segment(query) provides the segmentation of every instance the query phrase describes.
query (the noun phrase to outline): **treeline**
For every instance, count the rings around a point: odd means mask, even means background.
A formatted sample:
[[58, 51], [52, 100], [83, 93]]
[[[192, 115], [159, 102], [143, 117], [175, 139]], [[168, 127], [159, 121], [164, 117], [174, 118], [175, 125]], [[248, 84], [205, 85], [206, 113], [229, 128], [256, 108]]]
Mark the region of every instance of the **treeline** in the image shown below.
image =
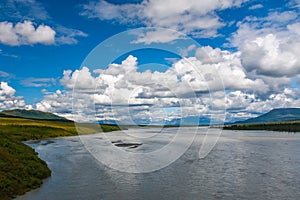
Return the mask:
[[239, 124], [227, 125], [223, 127], [223, 129], [228, 130], [265, 130], [272, 131], [291, 132], [300, 132], [300, 121], [296, 121], [294, 122], [287, 122], [269, 123], [264, 123], [246, 124]]

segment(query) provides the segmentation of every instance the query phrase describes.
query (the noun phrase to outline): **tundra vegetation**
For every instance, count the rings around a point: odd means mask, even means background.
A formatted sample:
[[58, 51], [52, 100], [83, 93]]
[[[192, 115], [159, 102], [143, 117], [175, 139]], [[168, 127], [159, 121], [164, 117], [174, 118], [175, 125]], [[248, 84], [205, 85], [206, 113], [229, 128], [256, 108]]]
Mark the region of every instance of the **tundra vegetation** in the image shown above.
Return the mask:
[[[30, 190], [40, 187], [44, 179], [50, 176], [51, 172], [46, 163], [38, 157], [36, 152], [30, 147], [23, 143], [23, 141], [30, 140], [38, 140], [43, 139], [78, 135], [78, 133], [74, 122], [66, 120], [52, 120], [30, 119], [10, 117], [0, 117], [0, 199], [4, 200], [13, 198], [17, 195], [21, 195]], [[78, 126], [81, 134], [90, 134], [99, 132], [100, 128], [104, 132], [120, 130], [118, 126], [114, 125], [83, 124], [83, 123]]]

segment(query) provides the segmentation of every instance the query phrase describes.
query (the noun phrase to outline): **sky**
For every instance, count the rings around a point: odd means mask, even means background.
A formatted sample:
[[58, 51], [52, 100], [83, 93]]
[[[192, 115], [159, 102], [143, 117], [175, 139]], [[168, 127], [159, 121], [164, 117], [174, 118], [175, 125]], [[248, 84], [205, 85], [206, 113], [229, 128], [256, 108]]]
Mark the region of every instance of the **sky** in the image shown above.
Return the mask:
[[65, 1], [49, 0], [5, 0], [0, 2], [0, 110], [15, 109], [35, 109], [54, 113], [79, 121], [92, 121], [147, 124], [159, 124], [184, 119], [192, 119], [197, 121], [208, 118], [218, 123], [222, 121], [230, 122], [257, 116], [276, 108], [300, 107], [300, 0], [212, 0], [208, 1], [190, 0], [101, 0], [84, 1], [80, 0]]

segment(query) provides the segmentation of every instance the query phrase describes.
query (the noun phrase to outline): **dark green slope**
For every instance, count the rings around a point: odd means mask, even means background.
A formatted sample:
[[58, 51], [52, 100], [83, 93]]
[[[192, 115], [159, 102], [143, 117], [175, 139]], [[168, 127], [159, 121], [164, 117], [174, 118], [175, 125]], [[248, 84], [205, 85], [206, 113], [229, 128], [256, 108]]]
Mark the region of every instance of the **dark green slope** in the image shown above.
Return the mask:
[[48, 112], [44, 112], [35, 110], [27, 110], [15, 109], [13, 110], [5, 110], [1, 112], [0, 113], [0, 117], [18, 118], [33, 119], [43, 120], [56, 121], [66, 121], [64, 122], [71, 121], [67, 119]]
[[12, 111], [8, 111], [0, 112], [1, 117], [0, 118], [0, 200], [9, 200], [30, 190], [39, 187], [42, 183], [44, 178], [48, 177], [51, 173], [45, 162], [38, 158], [37, 153], [31, 148], [23, 143], [22, 141], [29, 140], [37, 140], [45, 138], [50, 138], [70, 136], [74, 136], [78, 135], [78, 128], [82, 134], [87, 134], [98, 133], [102, 130], [103, 132], [116, 131], [121, 129], [117, 126], [111, 125], [101, 125], [101, 129], [98, 124], [78, 123], [80, 127], [76, 127], [74, 122], [70, 121], [62, 121], [66, 119], [55, 115], [38, 111], [32, 111], [14, 110]]

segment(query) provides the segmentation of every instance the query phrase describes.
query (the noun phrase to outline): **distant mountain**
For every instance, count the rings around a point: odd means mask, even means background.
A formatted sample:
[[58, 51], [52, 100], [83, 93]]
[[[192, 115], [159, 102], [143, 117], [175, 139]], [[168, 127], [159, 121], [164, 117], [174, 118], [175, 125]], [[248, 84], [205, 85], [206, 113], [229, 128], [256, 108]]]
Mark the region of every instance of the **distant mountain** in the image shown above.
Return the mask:
[[0, 113], [0, 117], [18, 118], [33, 119], [40, 120], [59, 121], [72, 121], [65, 118], [48, 112], [44, 112], [35, 110], [29, 110], [15, 109], [13, 110], [5, 110], [1, 112]]
[[235, 124], [239, 123], [243, 124], [256, 123], [277, 122], [291, 121], [296, 120], [300, 120], [300, 108], [281, 108], [277, 109], [274, 109], [270, 111], [269, 112], [254, 118], [251, 118], [244, 121], [238, 121], [233, 124]]
[[165, 124], [163, 125], [170, 126], [192, 126], [205, 125], [209, 125], [210, 123], [210, 118], [206, 117], [190, 116], [189, 117], [179, 118], [175, 118], [169, 121], [165, 121]]

